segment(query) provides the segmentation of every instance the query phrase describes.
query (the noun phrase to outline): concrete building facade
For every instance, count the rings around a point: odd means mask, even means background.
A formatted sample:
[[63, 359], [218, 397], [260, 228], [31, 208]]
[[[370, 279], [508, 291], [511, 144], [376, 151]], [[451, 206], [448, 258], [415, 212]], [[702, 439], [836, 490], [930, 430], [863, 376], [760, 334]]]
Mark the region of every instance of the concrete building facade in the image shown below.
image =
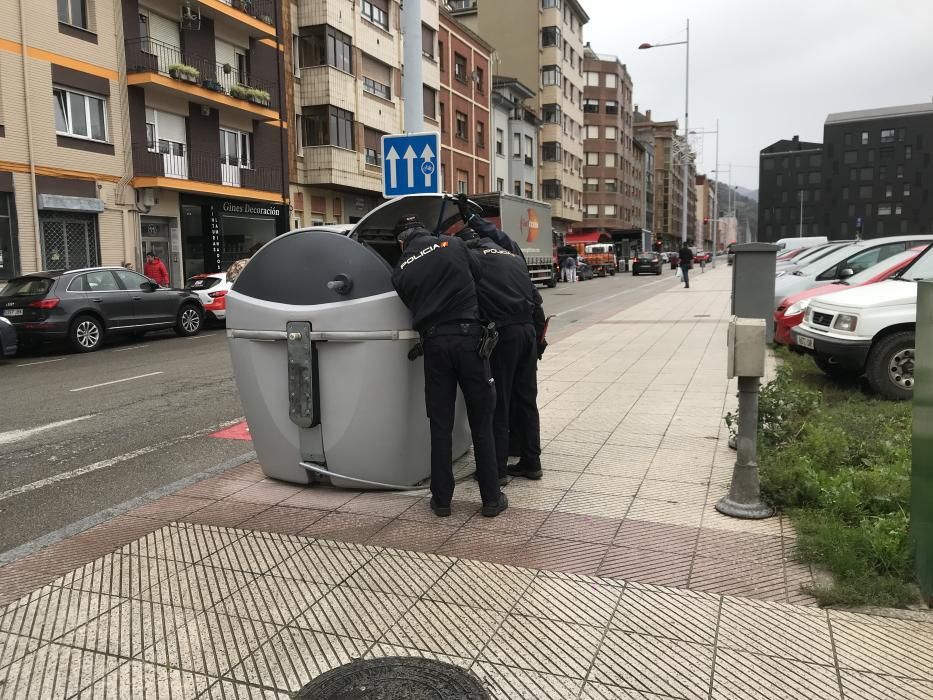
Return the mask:
[[[817, 208], [822, 206], [823, 198], [822, 176], [823, 144], [803, 141], [796, 135], [790, 139], [783, 139], [768, 146], [760, 152], [759, 171], [759, 200], [758, 204], [759, 240], [765, 242], [798, 235], [821, 235]], [[802, 230], [814, 232], [800, 234]]]
[[539, 198], [551, 204], [554, 228], [563, 233], [582, 220], [583, 116], [583, 25], [590, 19], [577, 0], [513, 0], [509, 2], [480, 2], [464, 0], [453, 4], [455, 16], [495, 47], [498, 62], [493, 67], [496, 73], [513, 76], [523, 84], [537, 87], [537, 95], [533, 107], [542, 120], [538, 182]]
[[494, 76], [492, 102], [493, 125], [491, 159], [491, 191], [506, 192], [534, 199], [539, 198], [537, 167], [540, 155], [539, 144], [540, 119], [529, 103], [535, 94], [534, 90], [512, 77]]
[[697, 247], [710, 252], [713, 248], [713, 222], [717, 215], [714, 206], [714, 194], [715, 182], [706, 175], [700, 174], [695, 176], [696, 200], [695, 227], [694, 241]]

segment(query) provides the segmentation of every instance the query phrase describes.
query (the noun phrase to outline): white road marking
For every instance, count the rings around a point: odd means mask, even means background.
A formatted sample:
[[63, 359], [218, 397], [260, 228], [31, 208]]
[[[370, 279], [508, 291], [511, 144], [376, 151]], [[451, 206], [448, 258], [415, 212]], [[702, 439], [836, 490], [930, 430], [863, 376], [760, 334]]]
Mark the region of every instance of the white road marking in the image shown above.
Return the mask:
[[227, 421], [189, 434], [166, 440], [157, 444], [131, 451], [115, 457], [100, 461], [66, 472], [20, 486], [0, 493], [0, 501], [6, 500], [13, 497], [36, 490], [55, 483], [74, 478], [119, 464], [150, 453], [166, 449], [184, 441], [204, 436], [243, 421], [242, 417], [231, 421]]
[[139, 349], [146, 347], [148, 347], [148, 344], [141, 344], [143, 345], [138, 345], [125, 347], [112, 350], [112, 352], [120, 352], [132, 350]]
[[202, 334], [195, 336], [190, 336], [186, 339], [191, 340], [196, 340], [215, 336], [218, 333], [210, 333], [208, 334]]
[[51, 423], [33, 428], [27, 429], [14, 430], [0, 433], [0, 445], [13, 443], [31, 436], [34, 434], [93, 418], [96, 414], [89, 414], [83, 416]]
[[62, 358], [57, 358], [48, 360], [32, 362], [15, 365], [18, 367], [24, 367], [44, 364], [61, 361], [68, 359], [64, 357], [60, 357]]
[[111, 381], [79, 388], [71, 389], [70, 392], [78, 392], [86, 390], [110, 385], [159, 375], [164, 374], [164, 371], [159, 371]]
[[553, 316], [559, 317], [587, 307], [596, 304], [602, 304], [608, 300], [634, 291], [665, 282], [671, 282], [670, 278], [666, 278], [661, 279], [624, 290], [608, 296], [599, 298], [585, 304], [562, 311]]

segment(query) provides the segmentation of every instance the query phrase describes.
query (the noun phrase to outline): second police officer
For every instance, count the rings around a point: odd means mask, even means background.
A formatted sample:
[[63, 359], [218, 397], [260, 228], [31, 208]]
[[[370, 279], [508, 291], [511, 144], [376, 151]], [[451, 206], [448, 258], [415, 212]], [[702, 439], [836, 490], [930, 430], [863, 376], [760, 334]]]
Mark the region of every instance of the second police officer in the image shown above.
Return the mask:
[[458, 238], [433, 236], [415, 216], [399, 219], [394, 232], [402, 252], [391, 277], [398, 295], [412, 313], [414, 329], [419, 332], [424, 355], [425, 398], [430, 427], [431, 451], [431, 508], [438, 517], [450, 516], [454, 484], [452, 465], [452, 437], [458, 384], [463, 394], [473, 441], [476, 471], [482, 498], [482, 515], [493, 518], [508, 507], [508, 500], [501, 492], [497, 475], [495, 444], [492, 425], [496, 391], [487, 359], [482, 358], [479, 349], [483, 339], [475, 280], [483, 274], [479, 262]]

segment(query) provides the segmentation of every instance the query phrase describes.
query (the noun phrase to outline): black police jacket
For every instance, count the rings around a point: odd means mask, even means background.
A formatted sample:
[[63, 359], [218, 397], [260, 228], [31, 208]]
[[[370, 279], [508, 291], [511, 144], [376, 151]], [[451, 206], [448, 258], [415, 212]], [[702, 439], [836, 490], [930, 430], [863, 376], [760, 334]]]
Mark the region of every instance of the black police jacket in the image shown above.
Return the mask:
[[518, 244], [504, 232], [500, 230], [493, 224], [475, 214], [473, 214], [466, 223], [482, 238], [489, 239], [502, 248], [520, 257], [523, 262], [525, 260], [523, 252]]
[[393, 285], [402, 300], [412, 313], [414, 328], [423, 334], [432, 327], [453, 322], [479, 320], [479, 310], [475, 280], [481, 277], [482, 271], [479, 263], [460, 239], [445, 236], [437, 237], [422, 229], [411, 236], [406, 243], [392, 276]]
[[485, 320], [492, 321], [499, 326], [534, 322], [538, 327], [540, 318], [543, 325], [542, 299], [537, 289], [531, 281], [526, 265], [520, 257], [497, 245], [487, 238], [480, 238], [469, 242], [467, 246], [482, 266], [482, 276], [476, 284], [481, 314]]

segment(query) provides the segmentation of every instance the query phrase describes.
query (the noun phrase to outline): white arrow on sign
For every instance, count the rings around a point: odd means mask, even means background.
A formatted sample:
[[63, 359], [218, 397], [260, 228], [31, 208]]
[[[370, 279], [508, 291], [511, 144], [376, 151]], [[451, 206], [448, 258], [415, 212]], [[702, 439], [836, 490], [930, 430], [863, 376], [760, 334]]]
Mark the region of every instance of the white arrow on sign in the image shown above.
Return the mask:
[[414, 161], [417, 157], [416, 153], [410, 144], [404, 155], [404, 159], [407, 165], [407, 184], [408, 188], [414, 187]]
[[388, 163], [388, 167], [390, 176], [390, 187], [393, 189], [397, 188], [397, 182], [396, 163], [399, 157], [393, 145], [385, 157], [385, 159]]
[[429, 144], [426, 144], [421, 154], [421, 158], [424, 162], [422, 166], [422, 170], [425, 180], [425, 185], [428, 189], [432, 187], [432, 176], [434, 172], [433, 167], [425, 167], [433, 165], [431, 162], [435, 155]]

